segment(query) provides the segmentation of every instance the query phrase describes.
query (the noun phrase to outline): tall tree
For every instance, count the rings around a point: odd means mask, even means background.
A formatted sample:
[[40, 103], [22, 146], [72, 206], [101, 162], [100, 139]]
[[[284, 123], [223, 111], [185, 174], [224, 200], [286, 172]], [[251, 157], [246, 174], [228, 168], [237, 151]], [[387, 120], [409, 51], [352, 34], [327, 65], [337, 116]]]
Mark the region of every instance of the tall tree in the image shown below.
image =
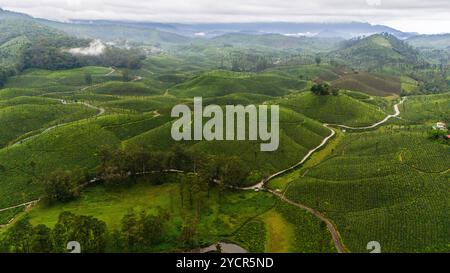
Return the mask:
[[34, 233], [32, 239], [32, 252], [37, 253], [50, 253], [54, 251], [54, 247], [52, 237], [51, 229], [46, 226], [41, 224], [41, 225], [36, 226], [34, 229]]
[[85, 73], [85, 83], [88, 85], [92, 85], [93, 81], [92, 75], [89, 73]]

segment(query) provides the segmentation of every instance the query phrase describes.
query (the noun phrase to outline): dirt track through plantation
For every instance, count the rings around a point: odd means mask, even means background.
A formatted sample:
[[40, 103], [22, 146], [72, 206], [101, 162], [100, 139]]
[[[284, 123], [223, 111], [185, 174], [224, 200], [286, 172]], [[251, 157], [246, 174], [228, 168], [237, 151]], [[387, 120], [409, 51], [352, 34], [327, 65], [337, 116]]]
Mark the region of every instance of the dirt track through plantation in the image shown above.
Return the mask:
[[[400, 102], [394, 105], [395, 114], [389, 115], [381, 121], [365, 127], [352, 127], [344, 125], [333, 125], [325, 124], [322, 125], [331, 131], [330, 135], [325, 138], [318, 146], [309, 151], [305, 157], [301, 161], [289, 168], [276, 173], [264, 179], [261, 182], [249, 187], [237, 188], [243, 190], [265, 190], [265, 185], [270, 181], [299, 167], [310, 158], [312, 154], [327, 144], [330, 139], [337, 133], [331, 126], [340, 127], [345, 129], [360, 130], [366, 130], [375, 128], [385, 123], [392, 118], [397, 117], [400, 115], [399, 105], [403, 104], [407, 97], [403, 97]], [[267, 189], [267, 191], [271, 193], [283, 201], [307, 211], [315, 216], [325, 223], [332, 237], [336, 249], [338, 253], [344, 253], [349, 251], [345, 246], [339, 233], [337, 228], [332, 221], [323, 214], [318, 211], [303, 204], [290, 200], [283, 194], [279, 192]]]
[[[349, 252], [345, 246], [338, 230], [334, 223], [322, 213], [316, 210], [298, 202], [295, 202], [289, 199], [282, 193], [265, 188], [266, 184], [270, 181], [297, 168], [302, 165], [318, 150], [326, 145], [331, 138], [335, 136], [336, 132], [331, 126], [354, 130], [366, 130], [375, 128], [385, 123], [392, 118], [397, 117], [400, 115], [399, 105], [403, 104], [407, 98], [403, 97], [400, 102], [394, 105], [394, 109], [395, 113], [387, 116], [381, 121], [365, 127], [352, 127], [344, 125], [336, 125], [324, 124], [323, 126], [330, 130], [330, 135], [323, 139], [323, 140], [319, 145], [312, 149], [305, 155], [301, 161], [291, 167], [276, 173], [264, 179], [253, 186], [240, 188], [232, 187], [241, 190], [266, 190], [271, 193], [282, 201], [302, 209], [310, 213], [325, 223], [332, 237], [336, 249], [338, 253], [344, 253]], [[3, 209], [0, 209], [0, 212], [24, 206], [33, 205], [39, 202], [39, 200], [36, 200]], [[102, 108], [99, 108], [88, 104], [82, 103], [87, 106], [99, 110], [97, 115], [101, 115], [106, 111]], [[53, 127], [54, 128], [64, 125], [64, 124]], [[52, 128], [52, 127], [42, 133], [44, 133]], [[21, 143], [23, 143], [23, 139]]]

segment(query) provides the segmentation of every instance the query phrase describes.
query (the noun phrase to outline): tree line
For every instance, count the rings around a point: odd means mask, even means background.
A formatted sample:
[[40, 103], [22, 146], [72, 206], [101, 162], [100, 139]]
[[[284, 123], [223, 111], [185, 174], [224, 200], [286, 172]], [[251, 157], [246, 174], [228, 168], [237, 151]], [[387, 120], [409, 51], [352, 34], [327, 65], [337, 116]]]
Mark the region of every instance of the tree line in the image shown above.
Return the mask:
[[139, 213], [132, 210], [125, 214], [121, 221], [118, 229], [108, 230], [106, 223], [103, 221], [91, 216], [78, 215], [65, 211], [60, 214], [57, 222], [52, 229], [42, 224], [33, 227], [28, 218], [24, 218], [19, 220], [4, 233], [0, 239], [0, 253], [66, 253], [71, 251], [67, 248], [69, 242], [75, 241], [79, 243], [81, 248], [81, 253], [128, 252], [135, 252], [152, 251], [156, 245], [164, 241], [167, 230], [167, 223], [171, 217], [168, 212], [159, 208], [157, 214], [150, 214], [143, 210]]
[[40, 41], [29, 45], [23, 52], [21, 62], [19, 66], [19, 71], [30, 68], [36, 68], [52, 70], [69, 69], [87, 66], [111, 66], [120, 68], [135, 69], [140, 69], [142, 62], [145, 58], [145, 55], [134, 49], [124, 49], [108, 46], [103, 53], [97, 56], [92, 56], [74, 55], [63, 50], [59, 47], [46, 40], [42, 40]]
[[82, 246], [82, 250], [87, 253], [91, 252], [96, 253], [105, 251], [108, 238], [106, 223], [91, 216], [78, 216], [69, 212], [62, 212], [59, 216], [58, 221], [52, 229], [42, 224], [35, 226], [31, 224], [28, 218], [20, 219], [12, 226], [7, 230], [0, 241], [0, 252], [25, 253], [59, 253], [68, 252], [67, 247], [68, 242], [73, 241], [79, 242]]
[[204, 184], [206, 189], [211, 185], [236, 186], [244, 185], [249, 177], [250, 170], [239, 157], [232, 157], [213, 155], [206, 155], [197, 151], [190, 150], [181, 145], [174, 145], [168, 152], [159, 151], [143, 146], [133, 146], [126, 149], [116, 149], [109, 147], [102, 147], [99, 152], [100, 163], [96, 169], [94, 177], [85, 169], [78, 168], [70, 171], [66, 170], [57, 170], [52, 173], [38, 178], [39, 181], [43, 181], [44, 189], [44, 200], [49, 204], [74, 200], [80, 196], [82, 187], [86, 185], [91, 181], [100, 181], [105, 187], [117, 187], [129, 185], [136, 182], [141, 178], [152, 183], [159, 184], [164, 183], [167, 178], [166, 174], [172, 172], [183, 173], [183, 186], [188, 184], [190, 192], [194, 186], [191, 182], [198, 179]]

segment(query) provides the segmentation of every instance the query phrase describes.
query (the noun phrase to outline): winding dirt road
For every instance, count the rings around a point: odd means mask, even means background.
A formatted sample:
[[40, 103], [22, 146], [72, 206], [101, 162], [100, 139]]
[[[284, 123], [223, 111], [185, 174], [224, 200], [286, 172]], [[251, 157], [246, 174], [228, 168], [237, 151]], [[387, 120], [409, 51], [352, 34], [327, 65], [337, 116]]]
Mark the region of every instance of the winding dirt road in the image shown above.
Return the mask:
[[403, 104], [406, 101], [407, 97], [403, 97], [400, 102], [394, 105], [395, 114], [392, 114], [387, 116], [381, 121], [369, 126], [363, 127], [354, 127], [343, 125], [332, 125], [335, 126], [347, 129], [357, 130], [361, 130], [372, 129], [377, 127], [385, 123], [390, 119], [396, 117], [398, 117], [400, 114], [399, 105]]

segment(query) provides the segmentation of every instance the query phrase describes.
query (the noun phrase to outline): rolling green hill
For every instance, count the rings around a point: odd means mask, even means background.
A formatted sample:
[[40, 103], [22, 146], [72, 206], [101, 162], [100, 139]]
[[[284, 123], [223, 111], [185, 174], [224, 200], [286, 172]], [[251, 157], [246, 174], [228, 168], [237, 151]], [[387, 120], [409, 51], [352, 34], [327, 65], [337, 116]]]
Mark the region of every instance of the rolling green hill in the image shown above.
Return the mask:
[[[79, 105], [57, 105], [50, 103], [49, 105], [47, 102], [39, 104], [22, 104], [19, 102], [25, 102], [22, 97], [21, 101], [14, 100], [11, 104], [14, 106], [8, 106], [0, 108], [0, 122], [2, 125], [0, 129], [0, 146], [4, 146], [24, 134], [40, 129], [44, 129], [50, 126], [81, 119], [95, 115], [96, 111], [92, 109]], [[9, 102], [0, 101], [0, 105], [3, 103], [8, 104]]]
[[409, 64], [416, 64], [420, 61], [420, 56], [419, 52], [406, 43], [389, 34], [376, 34], [365, 38], [351, 40], [347, 42], [343, 48], [332, 53], [330, 55], [354, 66], [362, 68], [375, 68], [380, 66], [398, 64], [398, 63]]
[[329, 82], [339, 79], [343, 75], [345, 75], [346, 71], [345, 69], [341, 68], [340, 69], [326, 64], [320, 65], [298, 65], [282, 66], [268, 69], [267, 72], [278, 74], [285, 77], [289, 77], [304, 80], [308, 80], [312, 81], [315, 80], [319, 80]]
[[104, 145], [117, 146], [119, 141], [114, 134], [99, 127], [101, 126], [83, 122], [61, 127], [60, 127], [34, 138], [26, 143], [12, 147], [0, 149], [0, 165], [2, 166], [0, 174], [0, 186], [2, 193], [0, 204], [2, 208], [36, 199], [42, 195], [42, 181], [39, 177], [47, 175], [57, 169], [72, 169], [76, 167], [87, 168], [91, 170], [99, 164], [97, 151]]
[[193, 79], [178, 85], [177, 85], [170, 89], [171, 94], [181, 97], [192, 97], [199, 96], [206, 97], [222, 96], [234, 93], [248, 93], [259, 94], [269, 96], [279, 96], [304, 89], [307, 86], [305, 81], [284, 77], [270, 73], [244, 73], [224, 71], [214, 71], [205, 73]]
[[146, 96], [158, 94], [160, 90], [156, 90], [142, 83], [134, 82], [125, 82], [111, 81], [113, 82], [108, 82], [91, 87], [87, 89], [87, 91], [99, 94], [115, 95], [128, 96]]
[[343, 93], [338, 96], [318, 96], [308, 92], [303, 93], [292, 95], [281, 99], [276, 102], [283, 106], [290, 108], [309, 117], [326, 123], [337, 124], [344, 124], [350, 126], [366, 126], [381, 120], [387, 115], [381, 111], [377, 106], [367, 103], [361, 101]]
[[362, 72], [355, 74], [348, 74], [332, 82], [332, 85], [341, 89], [345, 89], [349, 90], [358, 91], [366, 93], [370, 95], [378, 96], [382, 96], [399, 95], [402, 91], [399, 77], [382, 75], [378, 74], [372, 74]]
[[[280, 145], [277, 151], [270, 153], [260, 152], [260, 143], [252, 141], [214, 141], [186, 142], [187, 147], [193, 151], [208, 154], [230, 156], [239, 156], [245, 163], [249, 167], [254, 171], [251, 179], [245, 182], [251, 184], [275, 172], [289, 167], [300, 161], [309, 150], [315, 147], [321, 142], [323, 138], [329, 135], [329, 130], [325, 128], [319, 123], [291, 110], [282, 108], [280, 112]], [[171, 136], [171, 122], [129, 139], [123, 142], [124, 147], [136, 145], [151, 147], [158, 150], [165, 150], [169, 149], [176, 143]]]

